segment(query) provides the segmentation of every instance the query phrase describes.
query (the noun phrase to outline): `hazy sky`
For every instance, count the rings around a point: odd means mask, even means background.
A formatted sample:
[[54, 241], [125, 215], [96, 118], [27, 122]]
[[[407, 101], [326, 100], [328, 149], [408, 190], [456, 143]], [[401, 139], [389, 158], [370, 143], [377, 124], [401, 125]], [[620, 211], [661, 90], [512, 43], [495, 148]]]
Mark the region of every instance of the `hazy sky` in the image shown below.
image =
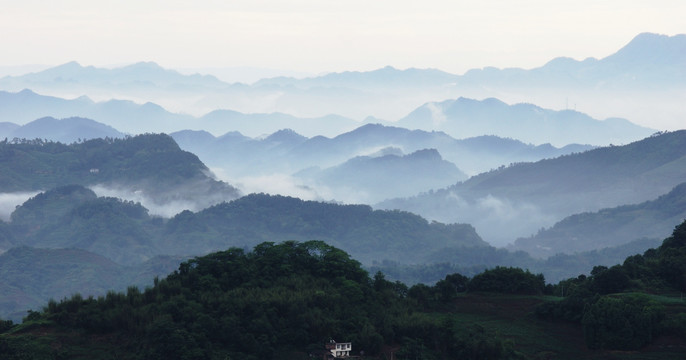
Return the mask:
[[469, 69], [487, 66], [533, 68], [557, 56], [568, 56], [578, 59], [608, 56], [643, 31], [671, 35], [686, 32], [686, 0], [633, 1], [629, 0], [468, 0], [344, 0], [214, 0], [210, 1], [138, 0], [101, 1], [85, 0], [44, 1], [34, 0], [0, 0], [0, 66], [34, 64], [56, 65], [74, 60], [84, 65], [111, 66], [143, 61], [154, 61], [167, 68], [197, 68], [250, 66], [314, 73], [350, 70], [370, 70], [389, 65], [399, 68], [436, 68], [459, 74]]

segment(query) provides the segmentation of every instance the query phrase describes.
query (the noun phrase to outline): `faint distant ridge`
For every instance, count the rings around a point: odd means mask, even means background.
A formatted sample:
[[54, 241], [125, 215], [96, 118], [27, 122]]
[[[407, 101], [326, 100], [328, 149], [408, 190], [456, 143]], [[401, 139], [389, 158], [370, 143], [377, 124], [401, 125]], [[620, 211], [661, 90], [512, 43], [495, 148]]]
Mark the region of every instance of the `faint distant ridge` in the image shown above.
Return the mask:
[[541, 67], [528, 70], [513, 68], [507, 69], [487, 68], [470, 70], [461, 77], [461, 82], [471, 84], [531, 87], [535, 86], [579, 88], [577, 87], [616, 89], [627, 86], [631, 88], [652, 85], [683, 87], [686, 79], [686, 35], [682, 34], [671, 36], [648, 33], [643, 33], [638, 35], [630, 42], [615, 53], [602, 59], [588, 58], [582, 61], [564, 57], [555, 58]]
[[457, 99], [426, 103], [398, 121], [396, 125], [412, 129], [443, 131], [457, 138], [467, 138], [486, 134], [513, 138], [526, 142], [537, 144], [551, 143], [560, 146], [572, 143], [589, 144], [593, 145], [624, 144], [644, 138], [656, 132], [656, 130], [636, 125], [625, 119], [611, 118], [604, 120], [597, 120], [583, 113], [572, 110], [564, 110], [558, 111], [542, 108], [532, 104], [519, 104], [509, 105], [495, 98], [488, 98], [481, 101], [462, 97]]
[[324, 87], [340, 87], [363, 88], [371, 86], [382, 87], [407, 86], [456, 86], [497, 84], [512, 86], [538, 86], [542, 85], [560, 87], [575, 86], [591, 86], [644, 85], [648, 82], [669, 82], [680, 86], [686, 74], [686, 34], [671, 36], [649, 33], [641, 33], [615, 53], [602, 59], [588, 58], [582, 61], [575, 60], [567, 57], [560, 57], [553, 59], [541, 67], [531, 69], [511, 68], [502, 69], [491, 67], [472, 69], [460, 76], [435, 69], [423, 69], [411, 68], [403, 70], [390, 66], [370, 71], [346, 71], [305, 78], [279, 77], [263, 79], [252, 85], [256, 87], [265, 86], [293, 86], [301, 88]]
[[[206, 75], [184, 75], [147, 61], [113, 69], [96, 68], [72, 62], [35, 73], [0, 78], [0, 89], [13, 92], [29, 89], [39, 93], [71, 98], [87, 95], [94, 99], [124, 99], [138, 103], [159, 104], [180, 113], [165, 115], [163, 109], [149, 108], [147, 116], [114, 116], [101, 106], [100, 112], [35, 113], [37, 108], [25, 106], [24, 110], [31, 113], [30, 120], [45, 116], [62, 117], [78, 116], [91, 118], [130, 133], [153, 131], [180, 131], [190, 126], [177, 126], [180, 121], [189, 121], [199, 125], [191, 129], [211, 131], [216, 134], [234, 130], [250, 136], [257, 136], [289, 127], [306, 136], [315, 136], [314, 129], [325, 136], [333, 136], [353, 129], [356, 122], [371, 117], [392, 121], [402, 118], [423, 105], [461, 97], [479, 99], [496, 98], [511, 104], [526, 102], [553, 109], [579, 109], [597, 118], [622, 117], [641, 124], [670, 124], [659, 128], [675, 128], [674, 122], [684, 116], [681, 93], [686, 85], [686, 35], [669, 36], [646, 33], [637, 36], [614, 54], [601, 59], [588, 58], [582, 61], [560, 56], [534, 69], [509, 68], [501, 69], [490, 67], [469, 70], [461, 76], [434, 69], [398, 69], [390, 66], [370, 71], [346, 71], [305, 78], [279, 77], [263, 79], [250, 85], [225, 83]], [[242, 128], [219, 128], [220, 124], [242, 124]], [[20, 111], [12, 111], [18, 119], [29, 115]], [[0, 121], [21, 122], [2, 116]], [[468, 136], [488, 135], [492, 133], [476, 133]], [[2, 105], [2, 115], [10, 113]], [[335, 129], [325, 134], [327, 128]], [[137, 126], [145, 127], [141, 132]]]
[[[484, 85], [496, 83], [517, 83], [525, 80], [537, 85], [549, 84], [559, 86], [590, 85], [602, 78], [606, 86], [613, 84], [644, 84], [648, 81], [670, 82], [679, 85], [686, 75], [686, 34], [670, 36], [651, 33], [641, 33], [614, 54], [601, 59], [590, 58], [580, 61], [563, 56], [553, 59], [541, 67], [530, 69], [511, 68], [501, 69], [490, 67], [469, 70], [461, 76], [436, 69], [398, 69], [391, 66], [369, 71], [346, 71], [305, 78], [277, 77], [262, 79], [249, 86], [243, 84], [243, 88], [278, 87], [292, 86], [300, 88], [323, 87], [363, 88], [374, 87], [463, 85], [477, 83]], [[79, 65], [75, 60], [49, 69], [17, 76], [6, 76], [0, 80], [0, 84], [4, 90], [18, 91], [33, 84], [78, 85], [149, 86], [168, 88], [180, 85], [201, 88], [226, 88], [233, 85], [221, 81], [211, 75], [185, 75], [173, 70], [166, 69], [153, 62], [140, 62], [125, 66], [110, 69]]]
[[631, 72], [639, 78], [627, 80], [640, 82], [645, 79], [640, 77], [640, 73], [649, 70], [645, 75], [655, 75], [654, 80], [661, 80], [668, 82], [683, 81], [686, 77], [686, 33], [672, 36], [661, 35], [650, 33], [642, 33], [637, 36], [627, 45], [614, 54], [599, 61], [600, 70], [609, 71], [611, 66], [618, 68], [618, 74]]
[[459, 80], [459, 76], [435, 69], [423, 69], [411, 68], [403, 70], [395, 68], [391, 66], [369, 71], [353, 71], [335, 72], [320, 76], [300, 79], [291, 77], [280, 77], [263, 79], [255, 83], [254, 86], [296, 86], [305, 88], [316, 87], [350, 87], [354, 88], [371, 86], [376, 87], [417, 86], [421, 87], [426, 86], [441, 86], [453, 83]]
[[38, 84], [45, 85], [50, 83], [68, 85], [88, 85], [124, 87], [131, 86], [165, 87], [186, 86], [196, 86], [222, 88], [229, 85], [210, 75], [195, 74], [191, 75], [184, 75], [174, 70], [165, 69], [153, 62], [140, 62], [121, 67], [109, 69], [90, 66], [81, 66], [76, 60], [38, 72], [17, 76], [9, 76], [0, 80], [5, 87], [10, 87], [14, 84]]
[[[39, 94], [29, 89], [24, 89], [15, 93], [0, 90], [0, 122], [8, 122], [22, 124], [48, 116], [59, 118], [84, 117], [106, 124], [126, 133], [135, 134], [150, 132], [171, 132], [191, 129], [208, 131], [220, 134], [229, 131], [238, 131], [256, 136], [290, 127], [314, 136], [324, 133], [338, 134], [355, 128], [359, 122], [340, 116], [332, 115], [314, 118], [303, 118], [281, 113], [261, 113], [247, 114], [230, 110], [214, 110], [200, 117], [171, 112], [157, 104], [149, 102], [141, 104], [133, 101], [114, 99], [100, 102], [96, 102], [85, 96], [72, 99], [67, 99]], [[0, 127], [0, 133], [4, 128]]]

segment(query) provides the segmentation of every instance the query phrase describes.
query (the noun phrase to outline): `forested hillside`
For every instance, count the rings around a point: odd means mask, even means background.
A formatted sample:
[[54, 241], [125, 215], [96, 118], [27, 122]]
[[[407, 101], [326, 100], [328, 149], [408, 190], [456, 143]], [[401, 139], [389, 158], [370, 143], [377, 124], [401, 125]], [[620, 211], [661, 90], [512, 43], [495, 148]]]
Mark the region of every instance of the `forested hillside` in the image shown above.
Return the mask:
[[78, 184], [86, 186], [100, 185], [132, 193], [138, 191], [155, 202], [161, 204], [182, 200], [204, 202], [214, 199], [214, 203], [224, 200], [230, 200], [239, 196], [238, 191], [230, 185], [216, 180], [208, 176], [208, 169], [195, 155], [181, 150], [171, 137], [164, 135], [146, 134], [122, 139], [118, 138], [95, 139], [69, 145], [40, 139], [28, 140], [0, 141], [0, 187], [5, 192], [44, 190], [68, 184]]
[[[8, 224], [0, 220], [0, 244], [6, 250], [15, 247], [27, 247], [55, 251], [66, 248], [86, 250], [88, 255], [70, 257], [67, 262], [77, 264], [74, 273], [60, 273], [65, 282], [62, 286], [63, 291], [102, 295], [105, 287], [122, 288], [122, 282], [110, 276], [100, 264], [93, 265], [89, 259], [102, 258], [114, 262], [139, 279], [135, 284], [148, 284], [152, 276], [164, 274], [176, 264], [172, 261], [154, 271], [140, 272], [139, 267], [171, 254], [177, 260], [232, 247], [249, 248], [263, 241], [321, 240], [346, 251], [375, 272], [382, 271], [391, 279], [400, 280], [408, 284], [436, 282], [449, 273], [457, 272], [471, 276], [493, 266], [515, 266], [542, 273], [552, 282], [578, 274], [588, 274], [595, 265], [611, 266], [622, 262], [624, 258], [656, 245], [656, 240], [644, 239], [613, 247], [574, 254], [559, 254], [544, 260], [536, 260], [523, 251], [512, 252], [492, 247], [482, 241], [471, 226], [464, 224], [444, 224], [428, 221], [416, 215], [398, 211], [375, 211], [367, 205], [342, 205], [302, 200], [288, 197], [254, 194], [197, 212], [185, 211], [170, 219], [151, 216], [141, 204], [109, 197], [97, 197], [93, 191], [78, 185], [68, 185], [38, 194], [15, 209]], [[20, 266], [13, 259], [17, 253], [11, 251], [0, 256], [0, 267], [6, 268], [5, 279], [16, 284], [16, 289], [25, 293], [27, 300], [21, 309], [13, 299], [0, 302], [0, 317], [38, 306], [50, 297], [40, 279], [18, 277]], [[36, 252], [24, 252], [22, 257], [37, 270], [47, 271]], [[103, 273], [98, 286], [78, 281], [79, 276], [96, 276]]]
[[627, 258], [623, 265], [595, 268], [591, 276], [581, 276], [546, 286], [543, 276], [516, 268], [496, 267], [470, 278], [451, 273], [432, 287], [420, 283], [409, 288], [400, 282], [390, 282], [379, 272], [372, 278], [346, 253], [320, 241], [261, 243], [250, 251], [234, 248], [185, 261], [167, 278], [155, 280], [154, 286], [143, 290], [133, 286], [121, 293], [112, 292], [97, 298], [76, 295], [61, 301], [50, 301], [41, 312], [30, 312], [22, 325], [1, 321], [0, 348], [8, 359], [62, 357], [100, 359], [115, 357], [122, 359], [160, 359], [269, 358], [300, 359], [323, 356], [323, 345], [331, 339], [353, 343], [353, 354], [372, 358], [481, 359], [532, 359], [536, 358], [591, 359], [618, 358], [679, 359], [686, 344], [686, 307], [680, 299], [646, 294], [686, 291], [686, 221], [658, 248]]
[[[42, 266], [33, 265], [34, 270], [51, 271], [67, 280], [61, 290], [96, 295], [104, 294], [103, 288], [121, 288], [122, 282], [136, 275], [140, 284], [148, 284], [153, 276], [166, 273], [157, 271], [143, 272], [139, 268], [162, 256], [173, 256], [177, 260], [232, 247], [249, 248], [267, 240], [282, 241], [290, 240], [305, 241], [315, 239], [339, 246], [369, 264], [388, 259], [410, 263], [423, 261], [433, 252], [445, 248], [474, 254], [491, 249], [469, 225], [430, 223], [417, 215], [396, 211], [375, 211], [365, 205], [342, 205], [302, 200], [288, 197], [253, 194], [197, 212], [184, 211], [170, 219], [152, 216], [142, 204], [110, 197], [99, 197], [91, 190], [79, 185], [67, 185], [40, 193], [16, 208], [9, 223], [0, 221], [0, 250], [9, 252], [0, 255], [0, 267], [5, 268], [5, 279], [15, 284], [15, 291], [23, 292], [26, 301], [17, 301], [8, 295], [0, 297], [0, 317], [37, 307], [51, 296], [60, 296], [61, 292], [50, 295], [40, 277], [20, 277], [26, 263], [40, 264], [39, 250], [78, 249], [87, 251], [83, 255], [64, 258], [67, 263], [76, 265], [72, 273], [56, 272]], [[36, 251], [23, 252], [23, 263], [15, 262], [17, 253], [9, 249], [27, 246]], [[79, 281], [79, 276], [88, 277], [102, 275], [97, 284]], [[111, 262], [117, 263], [117, 271], [108, 273], [103, 266]], [[126, 277], [118, 278], [110, 275], [127, 271]], [[91, 260], [102, 258], [102, 264]], [[146, 279], [143, 274], [152, 275]]]
[[199, 255], [231, 246], [249, 247], [270, 239], [281, 241], [318, 239], [343, 248], [369, 264], [374, 260], [394, 259], [406, 262], [422, 261], [430, 252], [443, 248], [479, 248], [488, 247], [470, 225], [431, 223], [414, 214], [397, 211], [375, 211], [367, 205], [344, 205], [302, 200], [290, 197], [253, 194], [228, 202], [222, 203], [197, 212], [184, 211], [169, 219], [150, 216], [141, 204], [109, 197], [98, 197], [90, 190], [78, 185], [68, 185], [38, 194], [17, 208], [11, 216], [11, 222], [2, 226], [7, 228], [7, 242], [16, 245], [50, 248], [79, 248], [94, 252], [124, 264], [140, 263], [156, 255]]
[[[378, 204], [378, 208], [407, 210], [429, 218], [444, 222], [460, 221], [472, 224], [488, 243], [505, 245], [517, 238], [530, 236], [542, 228], [548, 227], [570, 215], [653, 200], [667, 193], [686, 179], [686, 130], [659, 134], [624, 146], [611, 146], [534, 162], [512, 164], [493, 171], [483, 173], [444, 189], [432, 191], [408, 198], [391, 200]], [[610, 244], [598, 243], [598, 249]]]
[[164, 243], [177, 253], [212, 251], [229, 245], [253, 246], [262, 241], [306, 240], [315, 239], [325, 241], [348, 252], [361, 261], [368, 263], [377, 259], [397, 259], [410, 262], [421, 261], [430, 250], [447, 247], [468, 248], [489, 247], [468, 224], [453, 224], [431, 223], [419, 216], [407, 212], [374, 210], [366, 205], [344, 205], [302, 200], [296, 198], [261, 194], [251, 194], [228, 203], [222, 203], [195, 213], [185, 211], [172, 218], [165, 226]]

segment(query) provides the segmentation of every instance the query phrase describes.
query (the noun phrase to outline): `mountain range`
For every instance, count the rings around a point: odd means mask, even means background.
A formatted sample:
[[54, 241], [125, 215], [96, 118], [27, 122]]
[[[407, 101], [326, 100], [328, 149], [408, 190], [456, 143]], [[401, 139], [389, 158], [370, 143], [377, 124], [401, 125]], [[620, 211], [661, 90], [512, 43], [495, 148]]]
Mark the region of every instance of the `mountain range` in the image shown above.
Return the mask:
[[[412, 195], [432, 189], [448, 186], [467, 177], [462, 168], [470, 174], [475, 174], [515, 162], [532, 161], [587, 150], [591, 146], [573, 145], [557, 148], [547, 145], [533, 146], [515, 140], [489, 136], [457, 140], [441, 132], [414, 131], [375, 124], [368, 124], [333, 138], [319, 136], [308, 138], [288, 129], [280, 130], [266, 137], [251, 138], [234, 131], [216, 138], [208, 132], [187, 130], [170, 134], [181, 148], [199, 155], [200, 159], [226, 180], [237, 185], [247, 184], [246, 190], [272, 192], [273, 188], [255, 186], [250, 179], [268, 176], [279, 176], [281, 180], [299, 184], [300, 189], [289, 194], [311, 193], [310, 198], [331, 199], [349, 202], [375, 203], [388, 198]], [[20, 139], [40, 139], [70, 143], [96, 138], [121, 139], [128, 136], [111, 127], [89, 119], [81, 118], [58, 119], [46, 117], [22, 125], [2, 123], [0, 138], [16, 141]], [[419, 166], [426, 170], [419, 172], [409, 170], [414, 166]], [[345, 171], [361, 174], [357, 176], [342, 176]], [[386, 181], [374, 180], [372, 174], [385, 177]], [[347, 184], [343, 184], [342, 178], [348, 178]], [[414, 156], [408, 155], [423, 150]], [[420, 153], [434, 156], [419, 156]]]
[[[548, 279], [558, 280], [581, 271], [595, 275], [603, 269], [588, 269], [592, 264], [612, 266], [624, 256], [642, 252], [686, 216], [686, 131], [660, 132], [636, 124], [650, 123], [657, 129], [684, 116], [686, 36], [640, 35], [614, 54], [602, 59], [555, 59], [534, 70], [479, 68], [458, 76], [437, 70], [384, 68], [368, 72], [344, 72], [303, 79], [280, 77], [249, 84], [227, 84], [212, 76], [184, 75], [148, 62], [112, 69], [85, 67], [73, 62], [37, 73], [0, 78], [0, 142], [0, 195], [19, 194], [30, 199], [13, 209], [9, 222], [0, 221], [0, 318], [18, 311], [73, 291], [96, 295], [125, 283], [149, 284], [153, 276], [169, 272], [181, 259], [233, 246], [244, 249], [265, 242], [318, 239], [345, 250], [367, 265], [437, 281], [450, 269], [471, 274], [496, 265], [515, 265], [544, 271]], [[289, 185], [319, 201], [307, 201], [264, 190], [266, 185], [279, 188]], [[283, 195], [249, 194], [255, 190]], [[508, 250], [494, 248], [509, 243]]]
[[509, 105], [497, 99], [491, 98], [480, 101], [463, 98], [427, 103], [395, 123], [396, 126], [412, 129], [421, 129], [429, 131], [443, 131], [457, 138], [473, 137], [488, 134], [504, 137], [511, 137], [528, 143], [539, 144], [549, 143], [559, 146], [568, 145], [573, 138], [576, 143], [597, 145], [624, 144], [647, 137], [656, 132], [656, 130], [636, 125], [624, 119], [610, 118], [600, 121], [580, 112], [569, 110], [555, 111], [530, 104], [521, 104]]
[[[246, 114], [231, 110], [215, 110], [199, 117], [169, 111], [156, 104], [148, 102], [142, 105], [131, 101], [117, 100], [95, 102], [85, 96], [71, 100], [37, 94], [29, 90], [23, 90], [17, 93], [0, 91], [0, 121], [23, 125], [42, 117], [82, 117], [92, 119], [128, 134], [136, 134], [148, 132], [175, 132], [185, 130], [207, 131], [214, 134], [236, 131], [251, 137], [261, 136], [288, 128], [309, 137], [322, 135], [332, 137], [359, 127], [362, 123], [341, 116], [331, 115], [314, 118], [305, 118], [279, 113]], [[458, 139], [487, 135], [518, 139], [527, 143], [539, 144], [552, 143], [559, 147], [574, 143], [596, 145], [623, 144], [651, 135], [655, 130], [636, 125], [624, 119], [614, 118], [601, 121], [576, 111], [555, 111], [528, 104], [508, 105], [496, 99], [477, 100], [460, 98], [437, 103], [433, 102], [424, 104], [396, 122], [389, 122], [369, 117], [364, 121], [370, 123], [379, 122], [389, 126], [445, 132]], [[19, 136], [32, 135], [37, 131], [20, 132]], [[0, 127], [0, 131], [7, 133], [11, 130]]]
[[171, 132], [189, 129], [207, 131], [220, 134], [230, 131], [238, 131], [256, 136], [290, 127], [296, 128], [312, 136], [326, 134], [332, 136], [359, 126], [359, 122], [333, 115], [316, 118], [300, 118], [282, 113], [246, 114], [228, 110], [216, 110], [199, 117], [195, 117], [184, 113], [173, 113], [154, 103], [146, 102], [142, 104], [129, 100], [114, 99], [97, 102], [85, 96], [72, 99], [67, 99], [51, 96], [40, 95], [30, 90], [26, 89], [15, 93], [0, 90], [0, 121], [13, 123], [19, 125], [26, 124], [38, 118], [49, 117], [65, 118], [80, 117], [92, 119], [128, 134]]
[[671, 36], [648, 33], [643, 33], [636, 36], [626, 45], [613, 54], [601, 59], [589, 58], [580, 61], [565, 57], [554, 58], [543, 66], [531, 70], [486, 68], [470, 70], [462, 76], [462, 80], [477, 84], [500, 85], [513, 88], [530, 86], [554, 88], [558, 87], [591, 89], [598, 87], [605, 90], [652, 88], [659, 87], [682, 88], [686, 80], [686, 34]]
[[[548, 144], [536, 146], [509, 139], [489, 136], [457, 140], [444, 133], [413, 130], [376, 124], [367, 124], [332, 138], [321, 136], [307, 138], [291, 130], [282, 130], [263, 138], [249, 138], [235, 131], [216, 138], [207, 132], [185, 131], [170, 134], [182, 148], [196, 154], [217, 174], [240, 187], [240, 183], [268, 183], [258, 187], [252, 186], [254, 192], [261, 189], [285, 191], [284, 187], [267, 186], [273, 182], [294, 184], [295, 189], [288, 189], [292, 195], [307, 196], [311, 199], [335, 200], [350, 203], [373, 203], [402, 193], [408, 196], [449, 185], [475, 174], [515, 162], [532, 161], [586, 150], [593, 147], [586, 145], [569, 145], [558, 149]], [[389, 155], [383, 151], [393, 151]]]
[[459, 221], [473, 224], [482, 236], [491, 243], [504, 245], [519, 237], [525, 237], [572, 214], [649, 201], [667, 193], [686, 178], [686, 131], [677, 131], [657, 135], [623, 146], [611, 146], [534, 162], [516, 164], [474, 176], [465, 181], [446, 188], [409, 198], [390, 200], [378, 204], [378, 208], [399, 209], [415, 212], [427, 218], [445, 222]]
[[[47, 95], [76, 98], [86, 94], [98, 100], [121, 99], [140, 103], [153, 102], [174, 112], [200, 116], [219, 109], [230, 109], [241, 113], [256, 114], [284, 113], [300, 118], [320, 118], [334, 114], [360, 122], [370, 116], [391, 121], [400, 119], [424, 104], [465, 97], [477, 99], [496, 98], [509, 104], [532, 103], [551, 109], [577, 109], [595, 118], [622, 117], [639, 124], [672, 124], [684, 116], [683, 99], [686, 35], [667, 36], [645, 33], [637, 36], [614, 54], [601, 59], [590, 58], [580, 61], [568, 58], [557, 58], [537, 68], [527, 70], [514, 68], [501, 69], [493, 68], [473, 69], [462, 75], [449, 74], [435, 69], [396, 69], [389, 67], [366, 72], [343, 72], [302, 79], [283, 77], [262, 80], [250, 85], [224, 83], [211, 76], [182, 75], [175, 71], [164, 69], [153, 63], [140, 63], [113, 69], [85, 67], [73, 62], [39, 72], [0, 79], [0, 89], [16, 92], [28, 89]], [[31, 120], [45, 116], [67, 117], [80, 116], [103, 120], [89, 114], [41, 114], [32, 116]], [[652, 125], [659, 130], [666, 130], [663, 125]], [[271, 129], [263, 133], [270, 133], [279, 129]], [[117, 128], [129, 132], [126, 127]]]

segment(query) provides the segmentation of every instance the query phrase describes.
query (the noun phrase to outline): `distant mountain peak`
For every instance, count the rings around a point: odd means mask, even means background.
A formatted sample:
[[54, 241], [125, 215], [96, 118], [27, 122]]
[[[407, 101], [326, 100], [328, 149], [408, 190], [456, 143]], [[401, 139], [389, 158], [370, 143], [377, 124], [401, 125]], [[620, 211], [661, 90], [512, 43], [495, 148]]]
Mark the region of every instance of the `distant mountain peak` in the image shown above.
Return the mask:
[[149, 68], [148, 69], [152, 68], [157, 69], [164, 69], [160, 65], [155, 62], [151, 61], [142, 61], [129, 65], [129, 67]]
[[602, 60], [611, 60], [634, 63], [667, 64], [682, 64], [686, 65], [686, 34], [682, 34], [671, 36], [652, 33], [641, 33], [635, 37], [626, 45], [619, 50], [614, 54]]
[[424, 149], [418, 150], [405, 156], [408, 158], [426, 160], [435, 160], [439, 161], [444, 160], [438, 151], [438, 150], [431, 148], [433, 149]]
[[84, 67], [79, 63], [80, 62], [75, 61], [71, 61], [55, 67], [53, 68], [58, 69], [79, 69]]
[[265, 140], [273, 142], [294, 141], [302, 141], [308, 139], [291, 129], [281, 129], [268, 136]]

